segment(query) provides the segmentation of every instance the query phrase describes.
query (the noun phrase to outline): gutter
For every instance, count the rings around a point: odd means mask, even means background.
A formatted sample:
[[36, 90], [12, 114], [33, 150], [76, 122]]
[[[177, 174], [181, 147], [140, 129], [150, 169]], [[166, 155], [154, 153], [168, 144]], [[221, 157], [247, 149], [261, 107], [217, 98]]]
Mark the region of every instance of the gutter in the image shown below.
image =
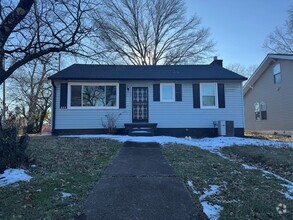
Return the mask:
[[55, 117], [56, 109], [56, 86], [53, 80], [51, 82], [53, 86], [53, 96], [52, 111], [52, 129], [51, 134], [54, 135], [55, 135], [55, 121], [56, 115]]

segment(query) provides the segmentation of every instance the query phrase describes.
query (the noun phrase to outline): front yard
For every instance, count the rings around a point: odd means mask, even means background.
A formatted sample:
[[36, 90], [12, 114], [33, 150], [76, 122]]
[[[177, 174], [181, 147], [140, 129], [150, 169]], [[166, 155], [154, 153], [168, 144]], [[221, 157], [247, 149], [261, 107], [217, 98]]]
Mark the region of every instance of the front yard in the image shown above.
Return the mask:
[[[209, 213], [215, 217], [220, 216], [221, 219], [292, 219], [293, 215], [293, 205], [292, 198], [288, 198], [292, 193], [293, 185], [271, 174], [255, 168], [255, 167], [243, 165], [242, 163], [246, 163], [273, 171], [291, 180], [293, 165], [292, 160], [293, 148], [274, 148], [254, 146], [228, 147], [214, 153], [201, 149], [180, 144], [166, 144], [163, 149], [165, 155], [181, 179], [185, 182], [187, 187], [193, 196], [195, 204], [199, 209], [203, 206], [205, 213]], [[288, 192], [291, 188], [291, 194]]]
[[94, 185], [100, 177], [102, 171], [116, 154], [122, 143], [113, 140], [99, 139], [57, 138], [59, 137], [32, 137], [28, 149], [28, 153], [33, 161], [29, 167], [24, 168], [32, 178], [29, 182], [20, 182], [2, 187], [0, 187], [0, 219], [66, 219], [75, 217], [81, 214], [83, 202]]
[[29, 166], [24, 168], [32, 178], [29, 182], [20, 182], [2, 187], [0, 187], [0, 219], [68, 219], [76, 217], [82, 214], [83, 202], [94, 185], [100, 177], [103, 170], [117, 153], [124, 141], [159, 142], [163, 145], [162, 149], [163, 153], [180, 178], [184, 181], [194, 200], [194, 205], [199, 209], [203, 209], [210, 219], [293, 219], [293, 159], [293, 143], [271, 142], [267, 140], [240, 138], [225, 138], [221, 137], [200, 139], [165, 137], [138, 137], [101, 135], [99, 136], [85, 136], [90, 139], [81, 138], [32, 137], [28, 151], [32, 160]]

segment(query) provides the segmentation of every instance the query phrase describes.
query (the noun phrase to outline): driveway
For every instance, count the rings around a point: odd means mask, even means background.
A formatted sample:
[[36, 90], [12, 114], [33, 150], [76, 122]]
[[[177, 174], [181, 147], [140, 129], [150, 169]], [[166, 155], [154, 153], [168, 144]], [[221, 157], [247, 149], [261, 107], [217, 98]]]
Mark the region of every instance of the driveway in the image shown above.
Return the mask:
[[164, 219], [168, 220], [173, 219], [202, 219], [198, 216], [202, 215], [196, 209], [189, 193], [182, 181], [178, 178], [162, 154], [159, 143], [146, 143], [126, 142], [112, 163], [105, 171], [102, 177], [92, 191], [85, 204], [85, 212], [82, 219], [113, 219], [117, 220], [142, 219]]

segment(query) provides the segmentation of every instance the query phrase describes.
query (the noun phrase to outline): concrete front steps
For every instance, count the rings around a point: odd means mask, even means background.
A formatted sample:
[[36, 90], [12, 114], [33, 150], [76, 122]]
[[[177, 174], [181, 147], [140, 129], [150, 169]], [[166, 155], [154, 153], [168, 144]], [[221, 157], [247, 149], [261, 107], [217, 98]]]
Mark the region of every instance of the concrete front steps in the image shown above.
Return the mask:
[[132, 136], [154, 136], [155, 134], [156, 126], [157, 128], [157, 123], [126, 123], [125, 126], [126, 134]]

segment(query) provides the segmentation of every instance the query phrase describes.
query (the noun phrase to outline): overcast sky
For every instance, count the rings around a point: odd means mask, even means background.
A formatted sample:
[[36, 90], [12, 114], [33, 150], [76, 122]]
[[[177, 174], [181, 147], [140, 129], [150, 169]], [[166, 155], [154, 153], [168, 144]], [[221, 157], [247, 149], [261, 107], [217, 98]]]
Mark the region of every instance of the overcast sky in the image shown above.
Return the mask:
[[275, 27], [284, 24], [287, 18], [287, 11], [290, 4], [293, 4], [293, 0], [185, 0], [186, 2], [188, 13], [190, 15], [196, 13], [202, 20], [203, 25], [210, 28], [211, 35], [217, 44], [216, 47], [217, 51], [216, 54], [219, 58], [224, 60], [224, 65], [239, 63], [246, 66], [255, 65], [259, 65], [266, 55], [265, 51], [262, 47], [264, 41], [267, 35], [275, 29]]

